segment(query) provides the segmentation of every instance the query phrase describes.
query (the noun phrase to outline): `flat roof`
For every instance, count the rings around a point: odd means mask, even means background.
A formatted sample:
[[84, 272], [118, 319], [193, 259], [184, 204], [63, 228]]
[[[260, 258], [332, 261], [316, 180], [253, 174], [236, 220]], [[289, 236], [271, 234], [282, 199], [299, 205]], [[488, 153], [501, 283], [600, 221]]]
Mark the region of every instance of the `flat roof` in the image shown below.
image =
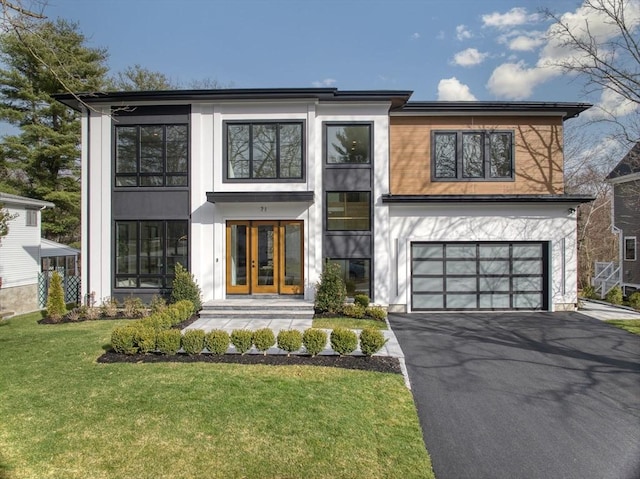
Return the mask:
[[594, 105], [587, 103], [561, 102], [510, 101], [409, 101], [391, 115], [397, 116], [427, 114], [445, 114], [449, 115], [453, 113], [464, 114], [476, 114], [505, 115], [517, 113], [562, 115], [564, 120], [574, 118]]

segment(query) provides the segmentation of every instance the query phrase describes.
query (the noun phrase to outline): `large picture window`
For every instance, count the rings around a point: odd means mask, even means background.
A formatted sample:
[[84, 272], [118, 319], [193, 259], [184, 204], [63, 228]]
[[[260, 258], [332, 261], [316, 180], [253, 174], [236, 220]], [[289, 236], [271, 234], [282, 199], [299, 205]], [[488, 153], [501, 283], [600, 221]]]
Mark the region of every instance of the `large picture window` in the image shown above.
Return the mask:
[[231, 181], [236, 180], [303, 180], [303, 122], [265, 122], [237, 123], [228, 122], [226, 126], [226, 178]]
[[356, 294], [365, 294], [371, 298], [370, 265], [370, 259], [335, 259], [333, 258], [328, 261], [336, 263], [340, 266], [342, 275], [346, 288], [348, 297], [352, 297]]
[[328, 164], [371, 164], [371, 124], [348, 124], [342, 125], [330, 124], [326, 126], [326, 160]]
[[327, 231], [370, 231], [371, 196], [371, 192], [327, 192]]
[[137, 186], [142, 187], [173, 187], [186, 186], [188, 182], [188, 128], [186, 124], [174, 124], [170, 125], [124, 125], [115, 127], [116, 155], [115, 187]]
[[637, 246], [636, 237], [624, 237], [624, 261], [635, 261], [637, 258]]
[[115, 288], [164, 288], [171, 287], [176, 262], [188, 267], [188, 221], [117, 221], [115, 225]]
[[492, 180], [508, 180], [513, 178], [513, 132], [485, 131], [439, 131], [432, 134], [432, 178], [437, 181], [469, 181]]

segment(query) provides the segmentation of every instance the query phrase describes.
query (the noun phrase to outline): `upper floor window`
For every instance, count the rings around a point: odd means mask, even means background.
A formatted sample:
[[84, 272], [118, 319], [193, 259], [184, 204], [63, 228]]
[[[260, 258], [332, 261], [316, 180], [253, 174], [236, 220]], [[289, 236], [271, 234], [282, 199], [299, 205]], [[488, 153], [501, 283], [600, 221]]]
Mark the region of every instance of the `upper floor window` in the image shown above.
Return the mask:
[[513, 132], [483, 131], [438, 131], [433, 133], [432, 140], [432, 178], [437, 181], [467, 181], [490, 180], [507, 180], [513, 178]]
[[326, 155], [326, 160], [328, 164], [371, 164], [371, 124], [328, 124], [326, 127], [326, 143], [325, 147]]
[[151, 125], [124, 125], [115, 127], [116, 149], [115, 183], [117, 187], [133, 186], [150, 187], [154, 186], [167, 187], [186, 186], [188, 182], [188, 145], [189, 141], [188, 128], [187, 124], [155, 124]]
[[38, 226], [38, 214], [37, 210], [33, 210], [27, 209], [26, 212], [26, 226], [31, 226], [35, 227]]
[[256, 122], [242, 123], [230, 122], [226, 123], [226, 180], [303, 180], [303, 122], [299, 122]]
[[637, 248], [636, 237], [624, 237], [624, 261], [635, 261], [637, 258]]
[[371, 192], [327, 192], [327, 231], [371, 231]]

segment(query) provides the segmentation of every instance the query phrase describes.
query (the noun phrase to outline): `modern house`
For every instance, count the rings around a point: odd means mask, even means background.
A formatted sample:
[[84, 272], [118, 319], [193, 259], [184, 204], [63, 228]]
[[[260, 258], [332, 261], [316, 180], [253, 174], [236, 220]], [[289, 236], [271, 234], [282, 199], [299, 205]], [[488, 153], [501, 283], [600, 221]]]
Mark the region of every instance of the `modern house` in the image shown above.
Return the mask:
[[340, 263], [349, 293], [365, 292], [377, 303], [398, 311], [463, 310], [565, 310], [576, 306], [576, 206], [592, 198], [563, 195], [563, 123], [591, 106], [583, 103], [514, 102], [410, 102], [411, 91], [346, 91], [323, 89], [245, 89], [100, 93], [56, 96], [58, 100], [82, 113], [82, 292], [96, 300], [133, 295], [146, 299], [169, 288], [175, 263], [186, 265], [200, 285], [205, 301], [260, 295], [266, 299], [280, 294], [313, 300], [315, 287], [327, 259]]
[[40, 271], [41, 253], [41, 210], [54, 207], [53, 203], [0, 192], [0, 203], [12, 218], [8, 223], [9, 231], [7, 235], [1, 239], [0, 248], [0, 312], [16, 314], [26, 313], [40, 309], [38, 298], [38, 275]]
[[612, 185], [614, 198], [613, 205], [613, 219], [614, 229], [620, 239], [618, 275], [616, 279], [623, 289], [625, 296], [640, 289], [640, 263], [638, 247], [638, 238], [640, 238], [640, 215], [638, 211], [640, 207], [640, 141], [626, 155], [607, 176], [607, 181]]

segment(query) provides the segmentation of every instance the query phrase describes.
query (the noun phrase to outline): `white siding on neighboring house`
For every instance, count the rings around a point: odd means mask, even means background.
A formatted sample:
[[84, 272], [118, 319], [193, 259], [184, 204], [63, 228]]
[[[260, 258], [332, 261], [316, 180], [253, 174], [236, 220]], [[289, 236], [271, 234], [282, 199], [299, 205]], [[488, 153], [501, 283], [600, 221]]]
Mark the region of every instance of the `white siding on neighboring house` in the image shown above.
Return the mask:
[[32, 284], [36, 284], [40, 267], [40, 226], [41, 216], [40, 211], [36, 210], [37, 218], [37, 226], [27, 226], [27, 210], [23, 207], [16, 205], [5, 205], [4, 209], [8, 211], [10, 215], [18, 215], [9, 222], [9, 234], [2, 238], [0, 245], [0, 277], [2, 277], [2, 289]]

